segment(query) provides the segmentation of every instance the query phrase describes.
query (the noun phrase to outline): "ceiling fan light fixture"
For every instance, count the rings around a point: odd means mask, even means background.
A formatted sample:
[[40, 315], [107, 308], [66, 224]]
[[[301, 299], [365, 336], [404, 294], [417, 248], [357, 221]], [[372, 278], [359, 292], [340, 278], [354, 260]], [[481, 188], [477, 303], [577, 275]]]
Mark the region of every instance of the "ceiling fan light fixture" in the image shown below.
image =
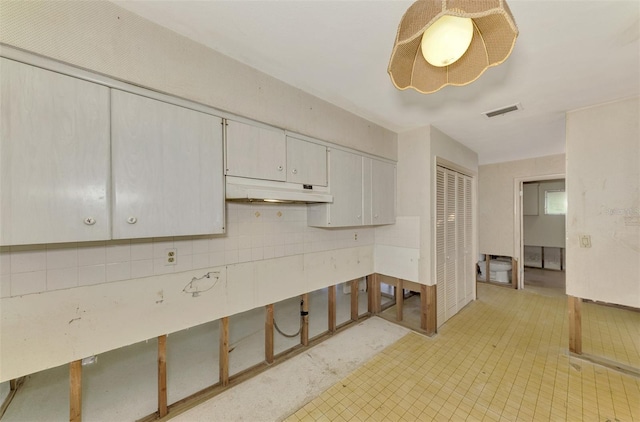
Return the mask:
[[[400, 90], [412, 88], [422, 93], [433, 93], [448, 85], [462, 86], [473, 82], [488, 68], [504, 62], [510, 55], [518, 35], [518, 30], [509, 8], [505, 0], [417, 0], [405, 13], [399, 25], [388, 69], [393, 84]], [[466, 26], [467, 29], [459, 32], [467, 34], [459, 39], [451, 34]], [[469, 37], [469, 26], [472, 32]]]

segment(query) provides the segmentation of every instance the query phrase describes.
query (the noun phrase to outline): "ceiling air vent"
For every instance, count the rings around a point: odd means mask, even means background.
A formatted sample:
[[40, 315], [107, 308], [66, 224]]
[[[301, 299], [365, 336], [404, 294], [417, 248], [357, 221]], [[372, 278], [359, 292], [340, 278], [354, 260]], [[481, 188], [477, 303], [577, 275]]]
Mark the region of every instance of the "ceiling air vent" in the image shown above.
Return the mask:
[[486, 112], [484, 112], [481, 114], [487, 118], [491, 118], [502, 115], [522, 109], [522, 105], [520, 103], [508, 106], [498, 109]]

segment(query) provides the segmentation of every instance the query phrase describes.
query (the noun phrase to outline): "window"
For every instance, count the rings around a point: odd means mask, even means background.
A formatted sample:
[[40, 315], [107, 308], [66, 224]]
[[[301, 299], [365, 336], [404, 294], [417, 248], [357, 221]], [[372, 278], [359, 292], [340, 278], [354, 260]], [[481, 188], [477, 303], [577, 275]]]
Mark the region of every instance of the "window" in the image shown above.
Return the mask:
[[563, 190], [550, 190], [545, 192], [545, 215], [565, 215], [566, 213], [567, 207], [566, 192]]

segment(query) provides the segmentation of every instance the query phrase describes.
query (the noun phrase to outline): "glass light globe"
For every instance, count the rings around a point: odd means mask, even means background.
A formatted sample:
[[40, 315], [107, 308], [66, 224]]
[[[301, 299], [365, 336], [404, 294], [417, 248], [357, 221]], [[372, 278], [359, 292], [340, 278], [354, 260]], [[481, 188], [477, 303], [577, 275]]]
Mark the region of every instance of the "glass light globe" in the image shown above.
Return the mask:
[[455, 62], [462, 57], [467, 50], [471, 42], [473, 35], [473, 24], [470, 18], [464, 18], [448, 15], [444, 15], [425, 30], [422, 37], [421, 46], [422, 53], [426, 61], [432, 65], [438, 67], [442, 67], [447, 66]]

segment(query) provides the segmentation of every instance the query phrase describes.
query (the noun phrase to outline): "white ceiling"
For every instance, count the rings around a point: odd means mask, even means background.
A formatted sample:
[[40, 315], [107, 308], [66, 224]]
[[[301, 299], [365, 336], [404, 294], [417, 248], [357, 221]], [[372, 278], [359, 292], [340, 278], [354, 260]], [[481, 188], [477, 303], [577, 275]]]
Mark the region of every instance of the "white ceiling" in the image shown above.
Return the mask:
[[[640, 94], [640, 1], [528, 0], [510, 0], [509, 4], [520, 31], [513, 53], [502, 65], [487, 70], [475, 83], [462, 87], [449, 86], [436, 93], [425, 95], [412, 90], [400, 91], [394, 88], [387, 73], [388, 62], [400, 19], [412, 2], [401, 0], [337, 0], [190, 1], [184, 0], [158, 1], [125, 0], [115, 2], [120, 6], [272, 76], [394, 131], [401, 132], [431, 124], [477, 152], [482, 164], [555, 154], [564, 152], [565, 112], [571, 110]], [[524, 110], [487, 120], [480, 113], [521, 102]]]

